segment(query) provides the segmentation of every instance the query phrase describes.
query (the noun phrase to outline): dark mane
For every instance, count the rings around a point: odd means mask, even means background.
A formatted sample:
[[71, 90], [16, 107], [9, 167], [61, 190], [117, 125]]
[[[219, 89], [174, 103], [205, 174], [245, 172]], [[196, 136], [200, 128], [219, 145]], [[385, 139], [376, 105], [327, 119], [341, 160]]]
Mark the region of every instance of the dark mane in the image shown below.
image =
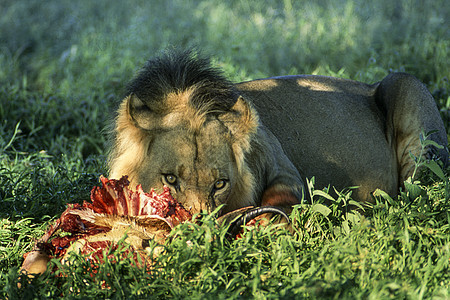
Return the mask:
[[212, 67], [209, 59], [201, 57], [191, 49], [186, 51], [167, 51], [162, 55], [148, 61], [133, 80], [129, 84], [127, 88], [127, 95], [133, 93], [150, 106], [152, 102], [161, 101], [170, 93], [176, 92], [177, 93], [185, 91], [195, 86], [195, 88], [190, 100], [191, 103], [194, 107], [199, 108], [206, 104], [212, 109], [222, 111], [228, 110], [236, 102], [237, 96], [232, 83], [225, 77], [220, 69]]

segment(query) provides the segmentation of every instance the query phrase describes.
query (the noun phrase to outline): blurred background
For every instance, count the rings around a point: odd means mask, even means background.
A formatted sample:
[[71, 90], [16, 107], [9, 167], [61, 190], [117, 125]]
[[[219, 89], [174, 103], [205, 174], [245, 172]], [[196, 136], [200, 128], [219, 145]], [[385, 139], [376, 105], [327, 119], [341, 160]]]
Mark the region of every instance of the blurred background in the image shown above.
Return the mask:
[[2, 85], [19, 81], [31, 88], [47, 93], [69, 93], [77, 95], [116, 92], [145, 61], [167, 47], [195, 47], [212, 56], [234, 81], [278, 75], [299, 73], [334, 74], [365, 81], [379, 80], [391, 70], [411, 72], [433, 89], [442, 88], [447, 79], [449, 67], [450, 5], [444, 0], [398, 0], [359, 1], [339, 0], [297, 1], [286, 0], [282, 1], [235, 0], [231, 1], [210, 0], [124, 1], [81, 1], [1, 0], [0, 7], [2, 14], [0, 21], [0, 78]]

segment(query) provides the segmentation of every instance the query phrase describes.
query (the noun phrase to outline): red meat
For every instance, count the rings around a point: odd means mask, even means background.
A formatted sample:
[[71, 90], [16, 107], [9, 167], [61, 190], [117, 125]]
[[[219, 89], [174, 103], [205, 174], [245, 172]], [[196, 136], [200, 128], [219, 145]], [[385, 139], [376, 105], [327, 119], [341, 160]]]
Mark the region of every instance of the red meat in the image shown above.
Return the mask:
[[[171, 196], [169, 188], [165, 187], [162, 193], [158, 194], [152, 189], [149, 193], [145, 193], [139, 184], [134, 192], [128, 188], [129, 182], [125, 176], [118, 180], [113, 179], [109, 180], [101, 175], [100, 179], [102, 186], [93, 188], [91, 192], [91, 203], [86, 201], [82, 204], [70, 204], [60, 217], [36, 243], [32, 251], [24, 255], [25, 259], [21, 269], [27, 273], [41, 273], [46, 270], [42, 266], [46, 265], [50, 258], [59, 258], [63, 259], [70, 247], [82, 254], [89, 254], [89, 259], [96, 262], [101, 262], [103, 250], [112, 247], [116, 247], [116, 242], [122, 238], [126, 233], [134, 232], [137, 239], [152, 238], [162, 243], [172, 228], [182, 222], [193, 219], [191, 213], [187, 210]], [[137, 247], [131, 243], [131, 247], [140, 248], [144, 243], [136, 243]], [[138, 252], [143, 249], [134, 249]]]

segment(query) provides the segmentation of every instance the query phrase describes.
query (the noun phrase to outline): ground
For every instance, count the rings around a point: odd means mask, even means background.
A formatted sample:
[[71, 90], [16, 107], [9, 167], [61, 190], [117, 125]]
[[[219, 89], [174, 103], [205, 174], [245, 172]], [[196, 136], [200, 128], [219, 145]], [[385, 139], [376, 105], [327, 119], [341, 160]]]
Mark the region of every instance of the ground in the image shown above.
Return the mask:
[[[445, 1], [330, 1], [241, 1], [191, 0], [110, 2], [106, 1], [6, 1], [1, 4], [0, 37], [0, 275], [0, 298], [92, 297], [115, 298], [287, 298], [298, 297], [321, 298], [450, 298], [450, 229], [448, 171], [431, 165], [433, 170], [417, 176], [397, 198], [391, 199], [381, 191], [375, 205], [364, 208], [364, 215], [347, 209], [352, 203], [350, 190], [344, 191], [329, 207], [322, 205], [328, 197], [325, 191], [312, 191], [314, 202], [298, 206], [291, 217], [297, 232], [291, 234], [273, 226], [248, 232], [236, 241], [225, 242], [225, 228], [215, 228], [213, 219], [207, 219], [204, 224], [185, 224], [176, 229], [173, 240], [156, 260], [151, 272], [137, 268], [118, 251], [112, 254], [118, 259], [97, 266], [95, 277], [91, 276], [90, 264], [78, 256], [73, 256], [73, 264], [45, 274], [28, 283], [17, 275], [23, 255], [64, 210], [67, 203], [79, 203], [86, 199], [101, 174], [105, 174], [106, 125], [116, 102], [121, 100], [126, 82], [147, 59], [168, 47], [195, 47], [214, 57], [214, 64], [224, 68], [226, 75], [236, 82], [264, 77], [291, 74], [318, 74], [335, 76], [374, 83], [392, 71], [403, 71], [413, 74], [426, 84], [439, 106], [448, 132], [450, 103], [448, 78], [450, 45], [448, 16], [450, 8]], [[18, 280], [22, 280], [22, 289], [17, 288]]]

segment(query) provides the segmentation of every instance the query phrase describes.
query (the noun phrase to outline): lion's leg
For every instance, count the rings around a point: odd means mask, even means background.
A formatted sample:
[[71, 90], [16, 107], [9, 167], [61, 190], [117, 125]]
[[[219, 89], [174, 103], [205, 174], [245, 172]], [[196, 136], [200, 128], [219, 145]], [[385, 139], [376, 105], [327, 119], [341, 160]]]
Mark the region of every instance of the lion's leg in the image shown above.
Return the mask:
[[444, 149], [437, 149], [433, 146], [426, 149], [425, 157], [428, 158], [440, 159], [446, 166], [448, 164], [447, 135], [435, 101], [424, 85], [417, 79], [414, 76], [402, 73], [393, 73], [388, 76], [382, 81], [379, 84], [376, 97], [377, 104], [383, 113], [386, 119], [386, 137], [396, 153], [399, 173], [399, 183], [403, 185], [403, 181], [413, 174], [415, 164], [413, 160], [410, 156], [410, 152], [417, 157], [420, 153], [421, 148], [420, 137], [423, 130], [426, 133], [433, 131], [437, 131], [428, 138], [445, 147]]
[[262, 192], [260, 206], [274, 206], [284, 210], [287, 214], [292, 210], [292, 206], [301, 203], [302, 199], [304, 199], [304, 184], [298, 170], [295, 167], [285, 154], [279, 142], [273, 134], [268, 130], [264, 132], [260, 132], [260, 136], [267, 140], [264, 144], [265, 148], [261, 153], [265, 158], [264, 160], [266, 164], [264, 173], [262, 180], [265, 184]]
[[274, 184], [269, 187], [264, 191], [261, 202], [261, 206], [273, 206], [280, 207], [285, 209], [285, 211], [289, 212], [293, 205], [299, 204], [301, 199], [304, 198], [300, 194], [304, 190], [298, 191], [298, 188], [294, 188], [284, 184]]
[[[292, 211], [294, 205], [301, 203], [301, 199], [304, 197], [299, 194], [304, 192], [302, 188], [299, 192], [299, 188], [295, 186], [288, 185], [281, 183], [272, 183], [263, 193], [261, 201], [261, 208], [264, 209], [264, 207], [274, 207], [286, 214], [290, 214]], [[254, 222], [259, 222], [260, 225], [267, 225], [271, 219], [277, 216], [281, 217], [275, 222], [280, 223], [285, 223], [290, 221], [277, 213], [268, 212], [260, 215], [254, 218]], [[287, 227], [287, 229], [291, 230], [290, 226]]]

